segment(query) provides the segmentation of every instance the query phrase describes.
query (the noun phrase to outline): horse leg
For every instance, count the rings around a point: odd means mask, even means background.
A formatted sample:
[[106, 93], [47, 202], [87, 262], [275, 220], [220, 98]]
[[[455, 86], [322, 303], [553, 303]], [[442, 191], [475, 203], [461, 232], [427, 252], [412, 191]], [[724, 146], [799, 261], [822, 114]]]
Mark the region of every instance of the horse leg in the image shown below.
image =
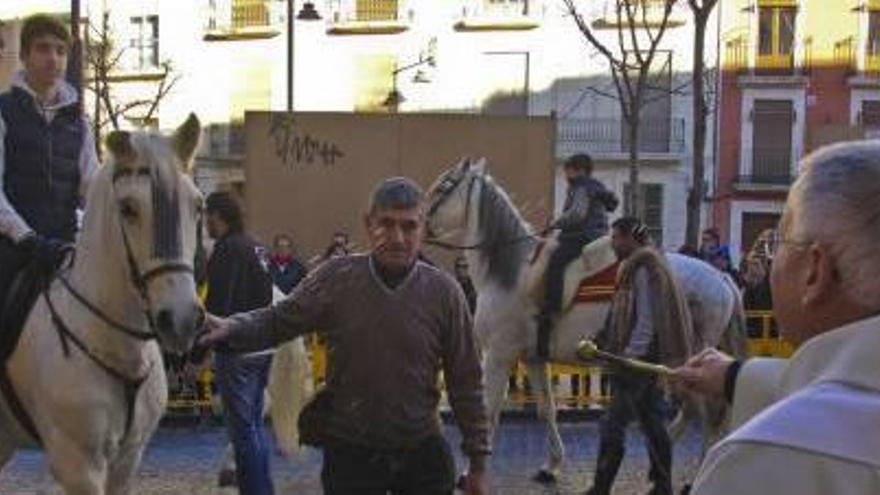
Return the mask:
[[2, 472], [3, 467], [10, 461], [16, 450], [11, 441], [7, 439], [0, 435], [0, 472]]
[[494, 436], [500, 422], [500, 414], [507, 395], [507, 391], [509, 372], [515, 360], [507, 357], [502, 358], [490, 352], [486, 359], [484, 372], [486, 401], [488, 418], [490, 422], [490, 441]]
[[132, 492], [132, 484], [142, 457], [142, 449], [131, 449], [133, 450], [122, 455], [112, 463], [109, 469], [106, 488], [106, 495], [127, 495]]
[[546, 364], [539, 361], [530, 361], [527, 365], [528, 375], [534, 389], [537, 393], [539, 417], [544, 420], [547, 430], [547, 435], [549, 450], [549, 457], [538, 473], [532, 479], [541, 483], [552, 483], [556, 482], [561, 472], [561, 468], [564, 461], [564, 446], [559, 431], [557, 422], [555, 398], [551, 386]]
[[107, 479], [107, 464], [106, 459], [96, 453], [85, 452], [79, 447], [66, 440], [46, 443], [46, 456], [51, 471], [57, 483], [63, 488], [63, 492], [67, 495], [106, 495], [105, 487]]
[[[489, 441], [492, 446], [500, 421], [500, 413], [506, 396], [508, 381], [508, 374], [515, 360], [515, 357], [501, 356], [490, 349], [485, 356], [484, 367], [484, 390], [487, 416], [489, 421]], [[458, 486], [463, 489], [466, 473], [458, 479]]]

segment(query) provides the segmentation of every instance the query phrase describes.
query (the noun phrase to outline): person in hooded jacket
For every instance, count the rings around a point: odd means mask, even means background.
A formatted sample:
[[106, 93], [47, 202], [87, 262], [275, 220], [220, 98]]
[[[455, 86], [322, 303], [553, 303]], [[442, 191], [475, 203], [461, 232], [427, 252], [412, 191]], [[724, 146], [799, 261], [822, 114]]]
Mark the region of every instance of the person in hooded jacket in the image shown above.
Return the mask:
[[618, 198], [599, 181], [592, 177], [593, 165], [591, 157], [585, 154], [576, 154], [567, 159], [563, 166], [568, 183], [568, 189], [562, 214], [548, 226], [547, 232], [559, 229], [558, 246], [551, 255], [547, 268], [545, 297], [538, 318], [538, 356], [544, 358], [549, 357], [549, 338], [554, 320], [561, 310], [565, 271], [570, 262], [578, 258], [587, 244], [607, 234], [609, 229], [608, 214], [616, 209], [619, 203]]

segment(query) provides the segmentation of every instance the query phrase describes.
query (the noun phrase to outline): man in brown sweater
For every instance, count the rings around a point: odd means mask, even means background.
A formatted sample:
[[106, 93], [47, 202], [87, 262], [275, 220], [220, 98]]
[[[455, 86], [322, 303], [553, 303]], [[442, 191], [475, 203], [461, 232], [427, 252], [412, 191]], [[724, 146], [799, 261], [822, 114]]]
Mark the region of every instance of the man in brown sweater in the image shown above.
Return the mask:
[[371, 249], [367, 254], [330, 259], [304, 279], [289, 297], [270, 307], [226, 318], [209, 317], [202, 343], [217, 344], [242, 353], [268, 348], [308, 332], [318, 331], [326, 338], [331, 365], [327, 382], [330, 406], [327, 411], [322, 482], [326, 495], [414, 494], [426, 495], [453, 494], [455, 478], [454, 461], [442, 435], [437, 409], [440, 393], [438, 375], [443, 370], [449, 400], [463, 436], [462, 449], [470, 461], [465, 493], [475, 495], [487, 493], [486, 459], [490, 452], [482, 385], [482, 375], [472, 331], [472, 321], [464, 295], [452, 276], [417, 260], [423, 234], [424, 194], [414, 182], [403, 177], [384, 180], [374, 191], [365, 224]]

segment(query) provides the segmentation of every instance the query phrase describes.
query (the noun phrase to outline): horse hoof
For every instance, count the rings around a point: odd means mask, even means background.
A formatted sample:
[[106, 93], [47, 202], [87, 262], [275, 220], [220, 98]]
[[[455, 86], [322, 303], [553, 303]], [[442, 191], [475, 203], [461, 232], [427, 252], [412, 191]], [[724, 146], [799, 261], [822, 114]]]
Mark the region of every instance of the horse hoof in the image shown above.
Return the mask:
[[538, 483], [543, 484], [552, 484], [556, 483], [557, 479], [556, 475], [549, 471], [545, 469], [541, 469], [537, 474], [533, 476], [532, 480]]

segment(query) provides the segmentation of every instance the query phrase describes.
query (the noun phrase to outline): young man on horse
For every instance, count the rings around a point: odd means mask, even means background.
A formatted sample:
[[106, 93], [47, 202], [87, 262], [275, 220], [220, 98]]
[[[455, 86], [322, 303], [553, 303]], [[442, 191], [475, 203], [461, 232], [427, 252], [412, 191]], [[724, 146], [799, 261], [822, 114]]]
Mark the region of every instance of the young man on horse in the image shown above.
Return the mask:
[[368, 253], [330, 258], [306, 277], [288, 297], [273, 306], [224, 319], [210, 316], [202, 343], [221, 343], [232, 350], [245, 352], [268, 348], [309, 332], [318, 331], [326, 338], [332, 361], [326, 386], [308, 414], [318, 422], [311, 440], [324, 448], [323, 487], [327, 495], [374, 493], [451, 495], [455, 487], [455, 464], [442, 432], [437, 409], [440, 396], [438, 371], [443, 370], [449, 400], [462, 433], [462, 447], [470, 462], [465, 491], [469, 495], [488, 494], [486, 483], [489, 426], [483, 399], [482, 375], [467, 302], [454, 278], [418, 259], [424, 228], [425, 203], [423, 191], [412, 181], [403, 177], [384, 180], [374, 192], [364, 222], [371, 249]]
[[[687, 302], [662, 253], [652, 247], [646, 225], [631, 216], [616, 220], [612, 226], [612, 246], [621, 264], [618, 274], [617, 287], [607, 325], [599, 339], [603, 348], [609, 352], [627, 357], [674, 366], [680, 365], [689, 357], [692, 325]], [[669, 495], [673, 494], [671, 477], [672, 451], [671, 442], [664, 424], [664, 399], [656, 376], [617, 368], [612, 376], [612, 401], [600, 423], [600, 447], [593, 487], [586, 493], [590, 495], [608, 495], [624, 455], [626, 426], [637, 418], [647, 439], [651, 466], [650, 477], [653, 484], [651, 495]]]
[[572, 155], [564, 164], [563, 169], [569, 185], [562, 215], [551, 223], [547, 231], [559, 229], [558, 245], [551, 255], [546, 272], [546, 288], [544, 302], [538, 317], [538, 356], [544, 358], [549, 357], [549, 338], [554, 319], [561, 312], [565, 270], [568, 264], [579, 257], [584, 247], [589, 243], [607, 234], [608, 228], [608, 214], [617, 208], [618, 198], [599, 181], [592, 177], [593, 166], [591, 157], [585, 154]]
[[71, 38], [67, 29], [58, 19], [45, 15], [35, 15], [25, 20], [20, 35], [20, 59], [24, 68], [15, 75], [11, 90], [0, 95], [0, 305], [5, 305], [8, 290], [18, 272], [28, 263], [35, 262], [43, 273], [51, 273], [61, 261], [63, 244], [73, 243], [77, 228], [77, 211], [85, 192], [87, 179], [97, 166], [94, 138], [79, 108], [77, 91], [64, 80]]

